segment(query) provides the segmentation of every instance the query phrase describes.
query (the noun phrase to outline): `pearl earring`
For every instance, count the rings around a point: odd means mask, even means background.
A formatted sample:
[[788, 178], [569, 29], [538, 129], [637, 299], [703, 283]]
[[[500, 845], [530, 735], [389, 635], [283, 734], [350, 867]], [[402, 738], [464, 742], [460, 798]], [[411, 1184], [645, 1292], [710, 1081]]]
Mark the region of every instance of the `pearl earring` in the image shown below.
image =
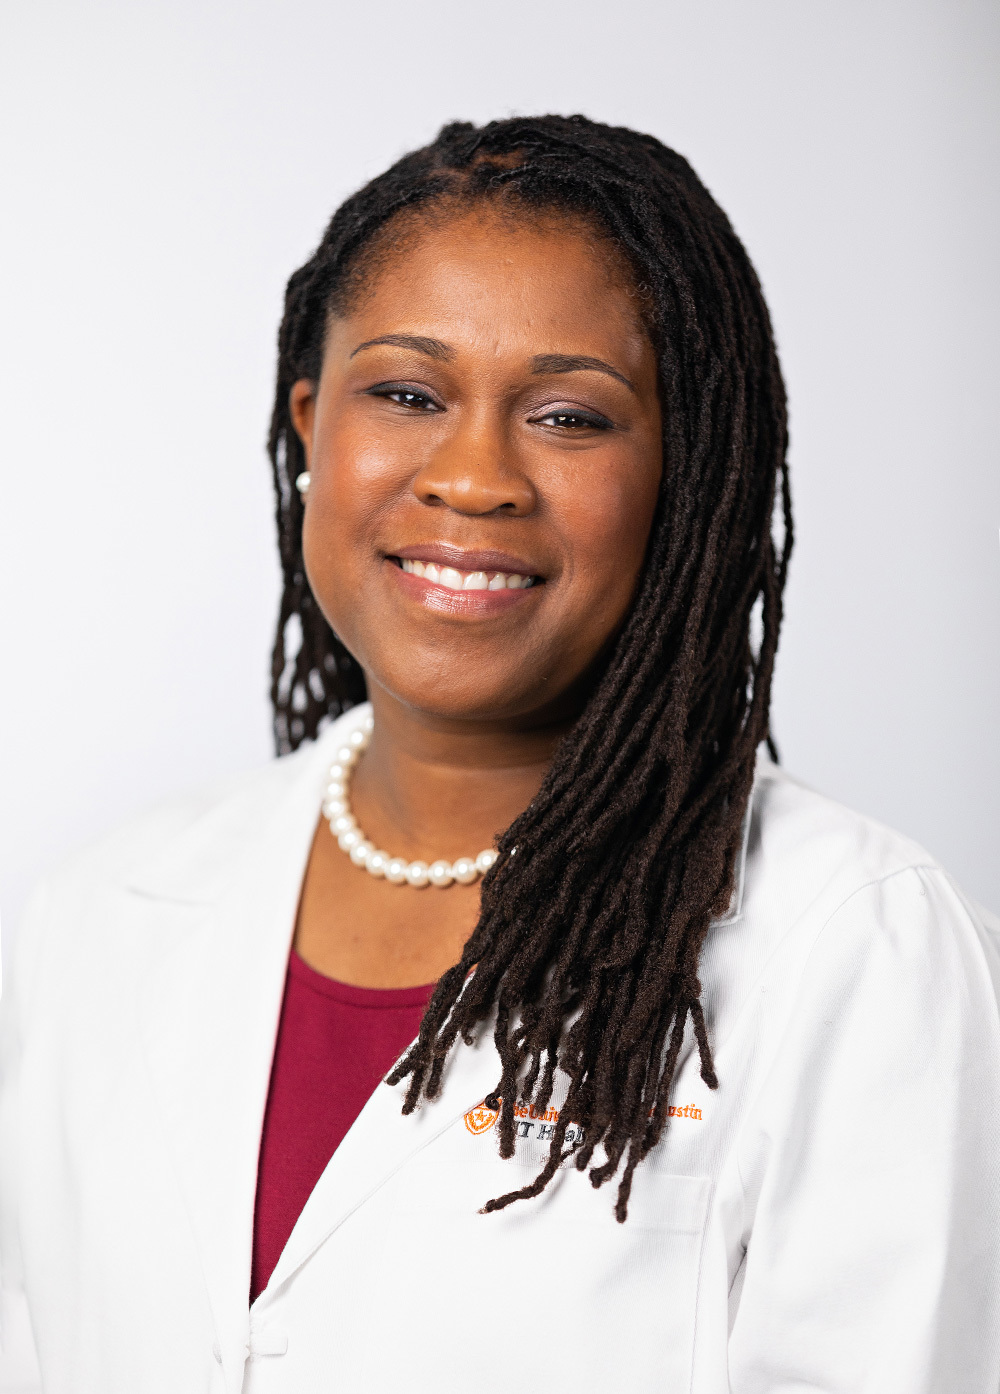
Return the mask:
[[298, 475], [295, 481], [296, 488], [304, 498], [310, 486], [311, 477], [309, 472], [303, 472]]

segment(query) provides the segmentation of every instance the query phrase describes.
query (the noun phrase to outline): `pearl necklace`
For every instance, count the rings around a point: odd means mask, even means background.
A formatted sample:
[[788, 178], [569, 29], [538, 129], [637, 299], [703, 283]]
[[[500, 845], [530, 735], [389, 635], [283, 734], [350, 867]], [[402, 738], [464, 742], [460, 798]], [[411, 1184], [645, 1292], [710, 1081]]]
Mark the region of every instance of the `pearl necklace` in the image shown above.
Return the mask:
[[352, 731], [338, 750], [329, 771], [329, 781], [323, 806], [323, 812], [340, 847], [356, 866], [363, 867], [372, 875], [398, 885], [446, 887], [454, 883], [472, 884], [496, 862], [497, 854], [493, 849], [484, 850], [474, 858], [462, 857], [452, 863], [442, 859], [429, 864], [419, 860], [409, 862], [377, 848], [364, 835], [351, 811], [348, 792], [351, 773], [358, 759], [370, 742], [374, 721], [369, 713], [361, 727]]

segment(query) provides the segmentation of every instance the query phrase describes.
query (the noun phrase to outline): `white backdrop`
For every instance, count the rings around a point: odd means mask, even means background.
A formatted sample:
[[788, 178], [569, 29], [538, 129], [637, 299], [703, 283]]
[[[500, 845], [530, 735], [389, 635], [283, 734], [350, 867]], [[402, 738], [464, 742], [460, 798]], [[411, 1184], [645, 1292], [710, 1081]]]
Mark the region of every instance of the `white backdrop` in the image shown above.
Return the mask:
[[265, 759], [269, 753], [268, 654], [277, 584], [264, 444], [282, 288], [343, 196], [451, 118], [481, 120], [523, 111], [579, 112], [651, 131], [687, 155], [727, 210], [754, 257], [771, 305], [790, 393], [797, 539], [776, 688], [775, 726], [787, 765], [804, 779], [921, 839], [978, 899], [1000, 907], [1000, 472], [997, 468], [1000, 290], [997, 266], [1000, 7], [969, 0], [516, 0], [490, 7], [461, 0], [347, 5], [340, 0], [36, 0], [5, 9], [2, 348], [2, 908], [9, 927], [33, 878], [63, 855], [158, 796]]

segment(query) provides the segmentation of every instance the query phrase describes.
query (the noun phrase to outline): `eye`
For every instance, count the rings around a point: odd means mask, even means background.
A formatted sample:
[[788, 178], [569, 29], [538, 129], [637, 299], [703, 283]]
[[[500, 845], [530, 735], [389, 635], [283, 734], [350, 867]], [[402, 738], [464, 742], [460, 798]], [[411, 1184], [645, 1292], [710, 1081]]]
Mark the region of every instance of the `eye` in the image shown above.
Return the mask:
[[367, 390], [367, 395], [384, 398], [408, 409], [421, 412], [428, 412], [444, 410], [441, 406], [425, 392], [405, 384], [388, 382], [377, 384]]
[[612, 430], [612, 422], [598, 414], [580, 411], [552, 411], [543, 416], [533, 418], [532, 423], [567, 431], [594, 430]]

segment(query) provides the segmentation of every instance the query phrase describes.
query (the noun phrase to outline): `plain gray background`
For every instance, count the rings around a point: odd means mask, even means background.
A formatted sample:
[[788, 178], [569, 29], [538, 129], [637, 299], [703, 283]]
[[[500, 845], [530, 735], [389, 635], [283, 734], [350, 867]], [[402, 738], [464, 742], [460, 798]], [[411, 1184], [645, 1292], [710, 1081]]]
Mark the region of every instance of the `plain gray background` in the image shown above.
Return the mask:
[[11, 927], [33, 879], [61, 857], [157, 797], [267, 759], [271, 743], [266, 688], [277, 579], [264, 445], [282, 288], [343, 196], [449, 119], [573, 111], [651, 131], [689, 157], [749, 246], [771, 306], [790, 395], [797, 541], [775, 691], [775, 727], [787, 767], [811, 784], [917, 837], [983, 902], [1000, 907], [1000, 471], [997, 460], [1000, 280], [997, 265], [1000, 7], [971, 0], [720, 0], [708, 3], [534, 0], [502, 4], [224, 0], [37, 1], [6, 17], [2, 345], [2, 910]]

